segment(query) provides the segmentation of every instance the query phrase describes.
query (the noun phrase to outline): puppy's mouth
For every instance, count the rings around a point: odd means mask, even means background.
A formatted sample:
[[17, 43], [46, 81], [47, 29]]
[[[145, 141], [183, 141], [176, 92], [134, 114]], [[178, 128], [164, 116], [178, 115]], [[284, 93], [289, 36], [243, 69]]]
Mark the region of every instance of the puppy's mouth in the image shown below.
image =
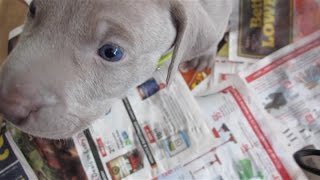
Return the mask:
[[40, 127], [35, 126], [35, 123], [39, 120], [36, 113], [31, 113], [27, 118], [23, 120], [22, 124], [16, 125], [14, 126], [18, 129], [23, 132], [32, 136], [42, 138], [55, 140], [58, 139], [68, 139], [72, 137], [73, 135], [82, 131], [89, 127], [90, 126], [86, 123], [81, 123], [82, 121], [77, 118], [73, 116], [72, 120], [69, 117], [70, 121], [73, 121], [72, 125], [66, 125], [62, 128], [60, 127], [56, 127], [49, 125], [47, 127], [39, 126]]
[[35, 114], [37, 114], [40, 110], [42, 108], [36, 108], [38, 109], [31, 110], [26, 117], [15, 120], [17, 122], [13, 123], [16, 124], [18, 126], [24, 126], [24, 124], [28, 124], [27, 123], [30, 118], [35, 116]]
[[7, 116], [5, 113], [0, 116], [1, 117], [8, 122], [10, 122], [16, 126], [24, 126], [24, 123], [25, 125], [28, 121], [28, 120], [32, 114], [34, 112], [30, 112], [26, 117], [22, 118], [15, 119], [10, 117], [11, 116]]
[[[55, 124], [58, 123], [53, 120], [58, 117], [53, 117], [48, 121], [44, 121], [41, 118], [41, 108], [35, 110], [30, 112], [26, 118], [20, 119], [18, 123], [14, 123], [15, 127], [23, 132], [32, 136], [42, 138], [55, 140], [56, 139], [69, 139], [74, 135], [87, 129], [96, 119], [91, 119], [88, 121], [83, 120], [79, 117], [73, 114], [67, 113], [63, 115], [63, 120], [64, 118], [66, 123], [62, 124]], [[110, 107], [102, 116], [106, 116], [110, 114], [112, 110]]]

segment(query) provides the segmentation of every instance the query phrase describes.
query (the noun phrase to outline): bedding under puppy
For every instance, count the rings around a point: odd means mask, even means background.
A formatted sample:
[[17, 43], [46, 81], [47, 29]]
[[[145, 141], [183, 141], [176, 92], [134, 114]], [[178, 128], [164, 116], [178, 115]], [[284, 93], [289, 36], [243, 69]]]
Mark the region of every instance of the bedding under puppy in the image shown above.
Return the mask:
[[111, 107], [113, 101], [124, 96], [129, 89], [134, 87], [151, 77], [156, 70], [158, 61], [162, 55], [173, 48], [173, 55], [167, 76], [168, 83], [177, 71], [180, 63], [184, 63], [188, 66], [196, 67], [200, 70], [213, 64], [213, 56], [227, 26], [232, 7], [232, 0], [35, 0], [31, 3], [24, 31], [17, 46], [11, 53], [1, 68], [0, 77], [0, 112], [10, 121], [22, 130], [33, 135], [53, 139], [70, 137], [75, 133], [88, 127], [92, 121], [104, 115]]

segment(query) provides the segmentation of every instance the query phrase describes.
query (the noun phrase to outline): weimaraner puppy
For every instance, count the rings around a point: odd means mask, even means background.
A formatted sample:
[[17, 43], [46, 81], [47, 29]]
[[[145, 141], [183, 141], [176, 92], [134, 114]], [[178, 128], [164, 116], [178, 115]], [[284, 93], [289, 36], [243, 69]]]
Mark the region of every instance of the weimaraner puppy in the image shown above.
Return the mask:
[[4, 117], [23, 131], [36, 136], [53, 139], [67, 138], [89, 126], [93, 121], [106, 114], [110, 109], [115, 99], [124, 97], [128, 90], [140, 84], [152, 76], [156, 70], [159, 58], [173, 48], [173, 55], [167, 75], [167, 82], [177, 73], [179, 64], [183, 62], [188, 65], [200, 69], [212, 65], [212, 58], [227, 26], [229, 17], [232, 10], [232, 0], [34, 0], [30, 6], [27, 21], [19, 42], [3, 64], [0, 74], [0, 111]]

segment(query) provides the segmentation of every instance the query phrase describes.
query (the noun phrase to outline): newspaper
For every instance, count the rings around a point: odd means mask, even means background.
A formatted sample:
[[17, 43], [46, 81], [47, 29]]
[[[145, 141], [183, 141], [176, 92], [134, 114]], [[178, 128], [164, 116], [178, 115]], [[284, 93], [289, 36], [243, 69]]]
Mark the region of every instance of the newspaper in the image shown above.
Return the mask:
[[[158, 179], [200, 179], [209, 177], [219, 179], [248, 179], [252, 178], [275, 179], [307, 179], [312, 176], [307, 177], [296, 164], [293, 159], [293, 154], [300, 149], [309, 148], [319, 148], [319, 140], [320, 135], [319, 124], [319, 104], [320, 48], [320, 31], [269, 56], [260, 62], [240, 73], [241, 78], [234, 76], [227, 82], [207, 92], [205, 97], [198, 97], [197, 99], [202, 108], [211, 120], [207, 123], [217, 138], [224, 134], [222, 140], [226, 141], [233, 138], [233, 143], [228, 143], [219, 149], [213, 146], [212, 150], [191, 161], [177, 167], [158, 177]], [[286, 92], [287, 96], [294, 98], [293, 102], [288, 104], [270, 103], [269, 94], [282, 90], [288, 89], [295, 92]], [[308, 164], [319, 168], [319, 162], [315, 159], [309, 158]], [[307, 114], [304, 119], [298, 116], [299, 111]], [[201, 83], [194, 91], [202, 85]], [[272, 108], [283, 108], [278, 110]], [[311, 112], [311, 117], [307, 112]], [[243, 165], [247, 164], [250, 168]]]
[[214, 68], [213, 83], [212, 87], [213, 86], [220, 84], [220, 83], [229, 79], [236, 75], [237, 73], [242, 71], [244, 70], [252, 64], [250, 63], [246, 63], [227, 61], [217, 61], [215, 64]]
[[[309, 141], [320, 136], [320, 85], [320, 31], [315, 33], [267, 57], [263, 60], [248, 68], [248, 70], [239, 74], [249, 88], [253, 93], [266, 111], [279, 121], [273, 128], [278, 128], [278, 131], [285, 133], [294, 134], [291, 138], [292, 143], [301, 144], [300, 139], [304, 141]], [[318, 140], [316, 147], [320, 149], [320, 143]]]
[[273, 127], [270, 127], [267, 122], [277, 121], [265, 113], [265, 112], [252, 98], [244, 83], [238, 76], [228, 81], [202, 95], [202, 97], [197, 97], [197, 100], [207, 117], [207, 123], [211, 130], [216, 142], [210, 150], [194, 159], [187, 162], [177, 168], [170, 171], [158, 177], [158, 179], [175, 179], [176, 176], [180, 179], [204, 179], [210, 177], [210, 179], [306, 179], [305, 175], [295, 163], [292, 156], [294, 149], [287, 148], [285, 136], [279, 136], [279, 131], [273, 131]]
[[[215, 63], [212, 73], [208, 76], [197, 83], [197, 85], [192, 88], [192, 95], [197, 96], [203, 92], [207, 91], [213, 88], [223, 82], [235, 76], [240, 72], [244, 70], [253, 64], [251, 63], [234, 62], [224, 58], [218, 57], [216, 62]], [[186, 82], [188, 82], [186, 78], [185, 77]]]
[[196, 88], [199, 84], [207, 78], [209, 78], [212, 73], [212, 69], [210, 68], [208, 68], [202, 71], [198, 72], [196, 70], [192, 69], [189, 70], [185, 72], [184, 71], [180, 71], [190, 90], [192, 90]]
[[320, 0], [288, 0], [284, 1], [270, 0], [241, 0], [233, 2], [235, 3], [234, 11], [231, 22], [230, 45], [230, 59], [234, 61], [245, 62], [255, 62], [274, 52], [300, 38], [310, 34], [320, 28], [320, 4]]
[[[149, 179], [169, 169], [176, 167], [188, 157], [196, 156], [203, 149], [210, 146], [213, 142], [213, 138], [210, 131], [201, 115], [200, 110], [184, 82], [179, 75], [174, 84], [169, 88], [163, 89], [165, 80], [159, 77], [150, 79], [145, 83], [132, 91], [127, 98], [114, 104], [112, 111], [108, 115], [94, 123], [90, 129], [83, 133], [78, 134], [74, 137], [82, 162], [97, 161], [97, 166], [91, 165], [92, 166], [84, 165], [88, 169], [87, 173], [88, 177], [95, 177], [99, 172], [101, 179]], [[91, 154], [88, 150], [91, 145]]]
[[29, 180], [27, 179], [33, 180], [37, 178], [26, 160], [12, 139], [11, 135], [8, 133], [4, 133], [6, 134], [0, 134], [0, 179], [24, 179]]
[[33, 0], [23, 0], [29, 5], [30, 5]]
[[14, 128], [10, 128], [9, 132], [12, 136], [14, 141], [17, 145], [33, 170], [39, 179], [62, 179], [60, 180], [77, 179], [87, 179], [85, 172], [81, 164], [79, 156], [76, 148], [72, 140], [48, 140], [27, 135], [18, 130]]

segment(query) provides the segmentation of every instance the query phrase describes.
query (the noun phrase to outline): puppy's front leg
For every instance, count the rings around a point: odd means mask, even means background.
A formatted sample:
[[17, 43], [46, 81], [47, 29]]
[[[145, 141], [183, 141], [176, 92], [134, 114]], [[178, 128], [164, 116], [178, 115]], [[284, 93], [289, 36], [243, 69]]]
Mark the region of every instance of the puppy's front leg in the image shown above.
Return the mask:
[[192, 69], [196, 70], [197, 71], [202, 71], [206, 68], [213, 68], [215, 61], [215, 57], [216, 55], [228, 41], [228, 35], [229, 29], [225, 34], [223, 38], [219, 43], [218, 45], [211, 48], [210, 49], [210, 50], [202, 55], [197, 56], [197, 57], [187, 61], [181, 63], [179, 67], [180, 70], [184, 72], [189, 70]]
[[214, 64], [214, 58], [216, 54], [216, 48], [212, 48], [215, 50], [211, 50], [205, 53], [204, 54], [192, 59], [188, 61], [186, 61], [180, 64], [179, 69], [184, 72], [189, 70], [192, 69], [196, 70], [197, 71], [202, 71], [206, 68], [212, 68]]

